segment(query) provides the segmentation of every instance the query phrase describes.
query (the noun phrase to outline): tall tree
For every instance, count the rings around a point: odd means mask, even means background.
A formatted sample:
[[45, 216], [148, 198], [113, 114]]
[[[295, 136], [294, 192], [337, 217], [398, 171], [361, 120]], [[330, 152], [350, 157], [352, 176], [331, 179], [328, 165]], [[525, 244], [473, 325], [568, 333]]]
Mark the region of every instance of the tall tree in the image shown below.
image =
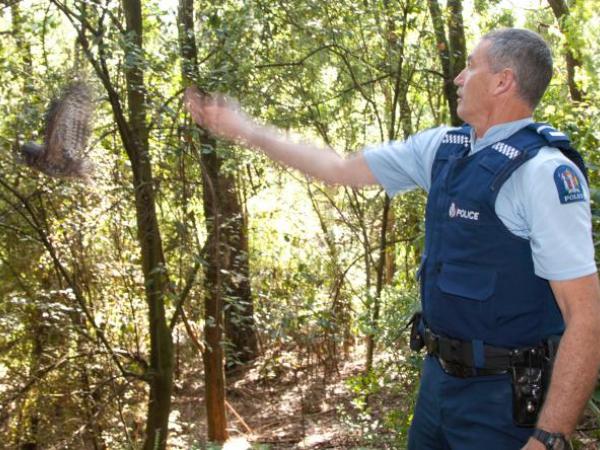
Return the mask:
[[577, 68], [581, 66], [581, 61], [576, 56], [572, 47], [569, 42], [569, 31], [568, 27], [569, 13], [569, 8], [565, 0], [547, 0], [557, 20], [560, 29], [565, 38], [565, 56], [567, 71], [567, 81], [569, 90], [572, 100], [577, 101], [583, 101], [583, 93], [575, 81], [575, 73]]
[[132, 164], [135, 194], [136, 215], [149, 316], [150, 334], [150, 370], [148, 374], [150, 390], [144, 450], [162, 449], [166, 447], [171, 399], [173, 362], [172, 337], [167, 323], [165, 311], [165, 298], [168, 293], [168, 280], [156, 212], [154, 186], [149, 150], [143, 66], [143, 30], [141, 0], [124, 0], [123, 5], [126, 21], [125, 35], [127, 41], [125, 58], [131, 61], [126, 68], [125, 73], [129, 111], [129, 119], [125, 147]]
[[[413, 7], [410, 0], [406, 0], [400, 9], [400, 16], [395, 18], [389, 1], [384, 1], [384, 12], [387, 16], [385, 34], [388, 38], [386, 45], [388, 59], [396, 63], [395, 70], [390, 80], [391, 84], [387, 91], [387, 96], [393, 98], [384, 114], [389, 117], [387, 134], [387, 140], [392, 141], [398, 139], [398, 121], [403, 125], [404, 138], [408, 137], [410, 125], [410, 111], [407, 110], [409, 81], [412, 77], [411, 71], [405, 72], [405, 44], [408, 31], [408, 19]], [[379, 326], [381, 307], [381, 297], [384, 285], [390, 283], [391, 277], [386, 277], [387, 267], [389, 260], [389, 252], [388, 243], [391, 233], [393, 214], [390, 197], [386, 193], [384, 197], [379, 242], [379, 257], [376, 268], [376, 282], [372, 316], [372, 326], [375, 331]], [[375, 334], [370, 332], [367, 336], [367, 344], [366, 367], [368, 372], [372, 368], [376, 342]], [[394, 4], [394, 9], [398, 8]]]
[[[172, 334], [166, 320], [165, 303], [169, 290], [169, 283], [156, 211], [155, 188], [149, 149], [147, 107], [144, 80], [143, 25], [141, 0], [123, 0], [122, 5], [125, 18], [125, 28], [118, 23], [113, 24], [120, 30], [126, 64], [124, 65], [127, 100], [127, 110], [123, 105], [115, 86], [107, 62], [107, 44], [104, 40], [105, 20], [109, 10], [103, 9], [96, 11], [98, 23], [95, 29], [90, 20], [90, 10], [84, 15], [78, 14], [59, 2], [54, 2], [66, 15], [78, 32], [78, 39], [88, 59], [105, 88], [119, 134], [131, 165], [135, 203], [137, 234], [140, 252], [145, 295], [148, 308], [148, 319], [150, 342], [150, 360], [144, 376], [150, 387], [146, 420], [146, 433], [143, 450], [161, 450], [166, 448], [172, 388], [173, 356]], [[93, 50], [92, 44], [99, 46], [96, 54]], [[93, 41], [88, 40], [88, 33], [95, 37]]]
[[232, 368], [251, 361], [257, 357], [258, 352], [255, 320], [254, 319], [254, 306], [250, 282], [248, 235], [248, 223], [246, 215], [242, 206], [235, 177], [231, 172], [221, 171], [219, 175], [223, 221], [223, 239], [228, 257], [225, 261], [226, 267], [223, 292], [225, 296], [226, 307], [224, 313], [224, 321], [226, 337], [229, 343], [227, 358], [228, 367]]
[[[215, 140], [211, 140], [206, 149], [212, 148], [214, 154], [204, 154], [209, 152], [203, 152], [201, 157], [214, 158], [204, 164], [204, 169], [211, 167], [215, 169], [212, 185], [219, 194], [215, 205], [206, 211], [208, 222], [212, 222], [212, 216], [218, 212], [219, 234], [221, 241], [221, 257], [219, 263], [221, 274], [225, 337], [227, 341], [226, 350], [227, 366], [232, 368], [255, 359], [258, 351], [254, 313], [254, 306], [250, 285], [247, 219], [237, 184], [237, 177], [228, 159], [217, 149]], [[216, 42], [211, 42], [212, 56], [205, 64], [214, 69], [215, 73], [222, 75], [225, 67], [231, 66], [228, 46], [237, 38], [231, 36], [233, 27], [229, 27], [223, 30], [219, 28], [220, 20], [206, 22], [207, 35], [218, 35]], [[198, 67], [192, 68], [191, 60], [186, 63], [188, 83], [198, 82]], [[216, 83], [218, 89], [233, 90], [226, 80], [221, 80], [219, 76], [213, 76], [213, 89]], [[218, 17], [217, 12], [207, 11], [208, 16]], [[205, 170], [203, 176], [211, 175], [210, 171]], [[224, 5], [219, 5], [220, 10], [226, 9]], [[243, 75], [238, 71], [238, 75], [241, 79]], [[190, 52], [192, 47], [184, 50]]]
[[168, 326], [165, 311], [165, 299], [169, 291], [169, 284], [156, 212], [154, 185], [148, 139], [147, 110], [145, 95], [143, 64], [143, 28], [141, 0], [123, 0], [123, 8], [126, 20], [125, 39], [127, 40], [125, 57], [130, 63], [126, 65], [125, 74], [129, 112], [129, 121], [122, 135], [133, 170], [136, 215], [149, 317], [150, 335], [150, 370], [148, 374], [150, 389], [144, 450], [166, 449], [172, 387], [173, 357], [172, 335]]
[[[205, 391], [208, 432], [208, 440], [215, 442], [223, 442], [228, 438], [225, 402], [225, 384], [223, 338], [223, 283], [222, 276], [224, 243], [222, 237], [221, 222], [223, 218], [219, 181], [220, 161], [216, 154], [216, 141], [205, 132], [201, 131], [199, 144], [201, 148], [199, 152], [202, 172], [203, 202], [207, 232], [207, 263], [205, 267], [205, 292], [204, 313], [205, 323], [204, 330], [206, 346], [203, 353], [205, 376]], [[196, 85], [198, 79], [198, 55], [194, 27], [194, 11], [193, 0], [180, 0], [178, 12], [179, 37], [183, 79], [186, 86]]]
[[456, 111], [458, 98], [456, 90], [453, 81], [465, 66], [466, 58], [466, 52], [463, 19], [462, 14], [462, 0], [448, 0], [448, 39], [446, 36], [443, 14], [439, 4], [437, 0], [428, 0], [428, 4], [435, 34], [437, 50], [442, 68], [444, 93], [448, 104], [451, 120], [451, 124], [456, 126], [462, 124], [462, 120], [458, 116]]

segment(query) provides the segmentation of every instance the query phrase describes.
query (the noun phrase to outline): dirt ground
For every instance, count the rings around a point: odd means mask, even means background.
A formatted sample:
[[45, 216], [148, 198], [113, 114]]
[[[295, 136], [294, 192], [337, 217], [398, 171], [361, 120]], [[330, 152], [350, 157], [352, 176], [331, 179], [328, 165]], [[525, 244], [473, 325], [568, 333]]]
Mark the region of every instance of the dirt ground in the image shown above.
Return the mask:
[[[364, 409], [357, 406], [347, 380], [364, 372], [363, 358], [352, 358], [327, 369], [320, 364], [298, 364], [294, 354], [279, 355], [274, 363], [268, 364], [260, 360], [249, 370], [228, 374], [226, 392], [229, 426], [230, 442], [222, 448], [229, 450], [248, 449], [274, 450], [285, 449], [352, 449], [383, 448], [368, 445], [359, 426], [359, 416]], [[174, 398], [169, 441], [173, 449], [197, 449], [212, 448], [206, 444], [206, 415], [203, 400], [202, 374], [200, 370], [195, 376], [186, 375], [185, 379], [197, 379], [197, 383], [185, 386], [177, 385]], [[386, 408], [393, 407], [402, 410], [402, 399], [400, 395], [388, 392], [384, 395]], [[372, 413], [378, 415], [377, 408], [383, 404], [382, 393], [373, 394], [368, 400]]]
[[[222, 447], [213, 447], [206, 443], [206, 419], [201, 372], [184, 378], [198, 380], [193, 384], [185, 386], [176, 384], [169, 443], [173, 450], [191, 450], [212, 449], [235, 450], [258, 449], [263, 450], [316, 449], [395, 449], [401, 450], [402, 445], [390, 443], [394, 440], [391, 431], [380, 423], [392, 409], [401, 420], [409, 423], [412, 406], [411, 394], [415, 387], [413, 381], [408, 382], [405, 389], [390, 390], [385, 388], [367, 398], [369, 418], [361, 417], [365, 409], [357, 404], [355, 396], [348, 381], [364, 372], [364, 358], [359, 354], [326, 370], [319, 364], [297, 364], [297, 355], [280, 355], [268, 364], [263, 360], [256, 363], [248, 370], [228, 374], [226, 391], [230, 440]], [[576, 450], [600, 450], [600, 441], [596, 437], [598, 425], [592, 417], [588, 415], [579, 427], [588, 431], [577, 432]], [[372, 430], [366, 430], [364, 424], [371, 424]]]

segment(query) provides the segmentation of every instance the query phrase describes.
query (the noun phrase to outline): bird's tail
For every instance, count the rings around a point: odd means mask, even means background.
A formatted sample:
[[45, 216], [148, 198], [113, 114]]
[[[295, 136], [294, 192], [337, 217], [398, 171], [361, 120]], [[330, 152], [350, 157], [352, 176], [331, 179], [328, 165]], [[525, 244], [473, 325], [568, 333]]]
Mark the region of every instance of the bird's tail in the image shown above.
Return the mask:
[[83, 182], [87, 184], [91, 183], [93, 178], [92, 176], [94, 172], [95, 167], [93, 163], [87, 159], [82, 159], [74, 162], [73, 170], [71, 177], [78, 179]]

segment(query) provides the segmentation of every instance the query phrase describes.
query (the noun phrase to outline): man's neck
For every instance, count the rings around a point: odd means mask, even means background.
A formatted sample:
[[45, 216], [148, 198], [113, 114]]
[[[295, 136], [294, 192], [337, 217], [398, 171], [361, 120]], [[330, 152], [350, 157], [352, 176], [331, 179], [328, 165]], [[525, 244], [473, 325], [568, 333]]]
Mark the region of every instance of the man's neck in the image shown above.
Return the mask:
[[477, 118], [478, 120], [470, 124], [472, 126], [478, 139], [483, 137], [488, 130], [493, 126], [518, 120], [527, 118], [532, 116], [533, 111], [529, 106], [525, 105], [521, 102], [513, 102], [510, 104], [507, 103], [500, 105], [488, 114]]

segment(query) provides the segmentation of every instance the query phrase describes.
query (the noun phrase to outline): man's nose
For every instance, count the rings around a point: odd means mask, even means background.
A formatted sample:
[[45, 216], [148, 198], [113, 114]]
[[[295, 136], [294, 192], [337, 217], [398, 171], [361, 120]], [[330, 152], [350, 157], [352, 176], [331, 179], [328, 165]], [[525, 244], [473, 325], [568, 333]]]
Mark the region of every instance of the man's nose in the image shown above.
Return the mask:
[[466, 69], [463, 69], [456, 77], [453, 81], [454, 84], [458, 86], [462, 85], [463, 81], [463, 77], [464, 71]]

